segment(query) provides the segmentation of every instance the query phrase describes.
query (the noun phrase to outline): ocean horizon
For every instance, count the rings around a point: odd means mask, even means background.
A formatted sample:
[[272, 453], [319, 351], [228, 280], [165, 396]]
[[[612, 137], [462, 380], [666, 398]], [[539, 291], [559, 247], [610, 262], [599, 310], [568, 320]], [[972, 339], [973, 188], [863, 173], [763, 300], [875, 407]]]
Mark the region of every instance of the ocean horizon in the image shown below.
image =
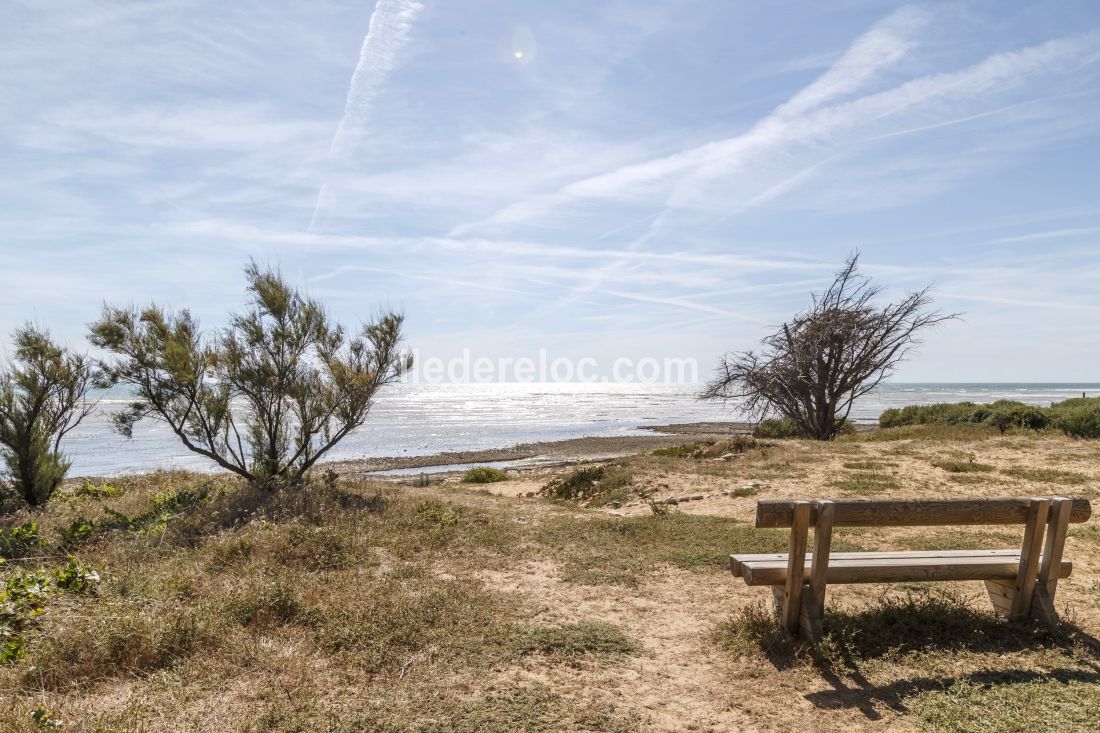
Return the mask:
[[[647, 426], [678, 423], [746, 420], [747, 416], [735, 406], [697, 400], [700, 384], [590, 383], [536, 383], [526, 382], [427, 384], [409, 382], [390, 386], [379, 393], [366, 423], [328, 453], [325, 460], [346, 460], [387, 456], [423, 456], [442, 452], [503, 448], [516, 444], [577, 438], [644, 434]], [[103, 394], [94, 412], [66, 438], [62, 448], [72, 462], [72, 476], [109, 476], [161, 469], [216, 470], [211, 462], [186, 450], [164, 424], [149, 419], [135, 426], [132, 440], [116, 433], [109, 417], [133, 398], [116, 390]], [[852, 416], [857, 423], [873, 423], [884, 410], [909, 404], [968, 401], [984, 403], [1006, 398], [1042, 406], [1083, 394], [1100, 395], [1100, 383], [897, 383], [885, 384], [855, 405]]]

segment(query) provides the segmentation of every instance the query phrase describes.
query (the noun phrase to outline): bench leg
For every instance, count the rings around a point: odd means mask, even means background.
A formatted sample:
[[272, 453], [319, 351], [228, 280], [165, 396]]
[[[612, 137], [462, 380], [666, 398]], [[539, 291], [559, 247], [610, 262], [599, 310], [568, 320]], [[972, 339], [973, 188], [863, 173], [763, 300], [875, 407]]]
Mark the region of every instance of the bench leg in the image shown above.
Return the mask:
[[[808, 584], [804, 584], [801, 589], [800, 598], [800, 607], [798, 617], [798, 630], [791, 635], [798, 636], [812, 643], [817, 643], [821, 639], [823, 631], [822, 624], [822, 617], [813, 587]], [[775, 585], [771, 587], [773, 595], [773, 609], [782, 622], [784, 618], [784, 609], [788, 608], [788, 596], [785, 586]]]
[[1036, 498], [1031, 500], [1028, 510], [1028, 519], [1025, 529], [1024, 538], [1017, 575], [1014, 585], [1014, 594], [1010, 611], [1008, 615], [1010, 620], [1022, 621], [1029, 617], [1040, 566], [1041, 553], [1049, 508], [1051, 503], [1049, 499]]
[[1010, 615], [1015, 594], [1015, 586], [1013, 582], [990, 580], [986, 580], [985, 584], [988, 594], [995, 611], [999, 616], [1006, 617]]
[[828, 567], [831, 550], [832, 527], [835, 515], [835, 503], [829, 500], [817, 501], [817, 512], [814, 536], [814, 545], [809, 586], [803, 590], [803, 612], [800, 624], [802, 636], [814, 644], [822, 637], [822, 622], [824, 613]]
[[1041, 563], [1030, 609], [1030, 616], [1052, 627], [1058, 623], [1058, 617], [1054, 603], [1065, 540], [1067, 534], [1070, 515], [1072, 508], [1072, 500], [1064, 497], [1056, 497], [1053, 501], [1049, 515], [1049, 520]]
[[790, 539], [790, 544], [784, 603], [782, 613], [782, 622], [788, 633], [793, 636], [798, 635], [802, 605], [805, 565], [809, 519], [811, 506], [810, 502], [801, 501], [795, 503]]
[[811, 585], [807, 585], [803, 589], [799, 631], [801, 638], [815, 644], [821, 640], [823, 634], [822, 617], [823, 598], [819, 600], [815, 590]]

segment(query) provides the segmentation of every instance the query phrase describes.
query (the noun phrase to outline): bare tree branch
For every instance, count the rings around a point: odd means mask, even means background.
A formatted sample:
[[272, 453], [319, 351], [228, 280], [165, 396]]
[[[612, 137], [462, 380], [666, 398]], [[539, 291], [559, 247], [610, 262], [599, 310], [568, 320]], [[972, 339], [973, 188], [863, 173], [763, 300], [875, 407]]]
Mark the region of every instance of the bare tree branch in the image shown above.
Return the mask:
[[700, 398], [734, 401], [757, 421], [778, 415], [788, 418], [807, 436], [824, 440], [833, 439], [845, 425], [855, 401], [875, 389], [920, 342], [920, 333], [959, 316], [932, 310], [929, 288], [911, 293], [897, 303], [874, 305], [883, 290], [858, 272], [858, 254], [849, 257], [825, 292], [811, 295], [811, 308], [795, 316], [762, 341], [760, 351], [737, 352], [724, 355], [713, 379], [705, 386]]

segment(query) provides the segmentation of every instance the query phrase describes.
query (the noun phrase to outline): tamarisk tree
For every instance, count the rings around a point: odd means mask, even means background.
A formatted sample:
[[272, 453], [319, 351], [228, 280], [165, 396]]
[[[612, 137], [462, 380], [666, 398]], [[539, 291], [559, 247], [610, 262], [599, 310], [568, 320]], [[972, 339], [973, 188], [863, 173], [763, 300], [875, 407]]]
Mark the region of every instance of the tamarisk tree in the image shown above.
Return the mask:
[[11, 489], [31, 506], [40, 506], [46, 503], [63, 481], [70, 465], [60, 450], [61, 440], [94, 409], [95, 402], [88, 399], [89, 390], [96, 384], [97, 372], [85, 358], [55, 344], [47, 332], [27, 324], [14, 332], [14, 358], [10, 369], [0, 376], [0, 448]]
[[188, 310], [170, 312], [154, 305], [142, 310], [105, 306], [101, 319], [91, 326], [91, 343], [116, 355], [115, 361], [102, 364], [105, 374], [115, 383], [127, 384], [137, 392], [137, 399], [113, 417], [117, 429], [129, 438], [136, 423], [147, 417], [167, 423], [186, 448], [253, 482], [297, 484], [320, 458], [365, 421], [378, 389], [399, 379], [412, 365], [412, 355], [401, 349], [403, 316], [390, 312], [363, 326], [359, 334], [349, 338], [318, 302], [293, 289], [276, 270], [262, 269], [253, 262], [245, 270], [251, 302], [248, 311], [230, 316], [230, 325], [219, 333], [204, 337]]
[[843, 427], [856, 400], [874, 390], [919, 342], [919, 333], [958, 316], [930, 310], [931, 300], [929, 288], [910, 293], [897, 303], [875, 305], [882, 289], [857, 271], [858, 254], [850, 257], [825, 292], [813, 295], [810, 309], [798, 314], [761, 342], [761, 350], [727, 354], [701, 396], [705, 399], [736, 400], [755, 420], [780, 415], [792, 421], [805, 436], [830, 441]]

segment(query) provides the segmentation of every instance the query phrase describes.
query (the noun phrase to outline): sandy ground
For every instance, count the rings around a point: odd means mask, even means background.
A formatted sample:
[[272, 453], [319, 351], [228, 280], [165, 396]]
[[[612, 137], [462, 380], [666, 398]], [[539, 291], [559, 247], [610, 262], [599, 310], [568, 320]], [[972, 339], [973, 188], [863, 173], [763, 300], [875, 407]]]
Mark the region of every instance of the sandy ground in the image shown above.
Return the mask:
[[[621, 625], [649, 652], [619, 664], [564, 669], [533, 664], [503, 673], [508, 680], [543, 682], [560, 689], [582, 684], [641, 716], [650, 731], [916, 731], [895, 693], [910, 683], [902, 669], [873, 680], [823, 675], [809, 669], [780, 669], [759, 660], [735, 660], [714, 645], [711, 634], [716, 624], [747, 604], [770, 602], [770, 591], [749, 587], [727, 574], [689, 572], [670, 568], [650, 575], [638, 588], [576, 585], [562, 581], [552, 561], [538, 561], [519, 568], [484, 573], [492, 586], [517, 591], [538, 601], [539, 615], [551, 623], [595, 619]], [[1100, 496], [1100, 451], [1094, 443], [1051, 437], [1010, 436], [973, 442], [910, 441], [819, 444], [807, 441], [786, 441], [727, 460], [677, 459], [672, 463], [638, 455], [621, 461], [656, 498], [701, 494], [704, 498], [678, 503], [676, 511], [734, 518], [752, 525], [758, 498], [882, 498], [1081, 495]], [[1059, 586], [1058, 605], [1089, 635], [1100, 637], [1100, 545], [1073, 528], [1064, 554], [1075, 563], [1073, 575]], [[540, 453], [555, 451], [570, 461], [611, 453], [613, 448], [626, 455], [669, 445], [717, 438], [723, 431], [714, 430], [628, 439], [589, 439], [529, 448]], [[538, 511], [548, 503], [533, 496], [560, 468], [519, 471], [515, 480], [476, 487], [480, 491], [520, 498], [525, 511]], [[871, 496], [854, 496], [830, 483], [875, 463], [878, 471], [898, 485]], [[859, 543], [868, 549], [897, 549], [900, 540], [939, 528], [872, 529], [860, 534]], [[882, 595], [883, 586], [830, 586], [829, 603], [855, 608]], [[1004, 471], [1051, 468], [1082, 478], [1073, 486], [1013, 476]], [[643, 516], [652, 512], [645, 502], [628, 502], [622, 507], [588, 509], [599, 516]], [[964, 528], [973, 533], [988, 532], [1007, 547], [1018, 546], [1021, 527]], [[933, 464], [946, 460], [974, 460], [991, 468], [985, 472], [951, 473]], [[981, 583], [961, 583], [954, 586], [984, 604], [985, 594]], [[736, 498], [722, 491], [755, 485], [756, 495]]]

